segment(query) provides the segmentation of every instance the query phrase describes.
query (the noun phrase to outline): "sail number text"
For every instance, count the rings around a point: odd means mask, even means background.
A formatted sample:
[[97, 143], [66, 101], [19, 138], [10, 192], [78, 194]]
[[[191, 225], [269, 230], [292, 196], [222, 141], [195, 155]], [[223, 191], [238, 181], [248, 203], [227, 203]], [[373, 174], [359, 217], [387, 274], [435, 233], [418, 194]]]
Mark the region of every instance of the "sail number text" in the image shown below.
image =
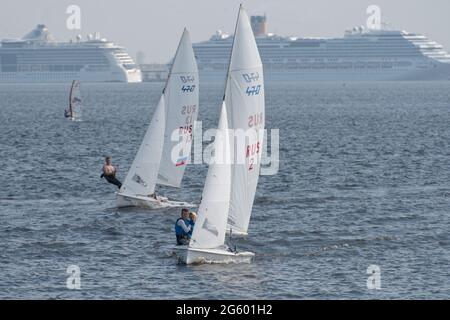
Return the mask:
[[183, 126], [179, 127], [179, 134], [182, 136], [186, 136], [186, 143], [189, 143], [193, 138], [193, 120], [197, 110], [197, 106], [195, 105], [186, 105], [181, 107], [181, 115], [186, 118], [185, 119], [185, 126]]
[[252, 96], [259, 95], [261, 91], [261, 85], [256, 85], [258, 86], [251, 86], [247, 87], [246, 92], [247, 96]]
[[251, 73], [246, 73], [242, 74], [242, 76], [245, 82], [249, 84], [255, 84], [247, 86], [245, 93], [249, 96], [255, 96], [260, 94], [262, 86], [260, 84], [256, 84], [260, 81], [260, 76], [258, 72], [249, 72]]
[[183, 85], [181, 90], [182, 90], [183, 93], [189, 92], [191, 93], [195, 91], [196, 86], [194, 85]]

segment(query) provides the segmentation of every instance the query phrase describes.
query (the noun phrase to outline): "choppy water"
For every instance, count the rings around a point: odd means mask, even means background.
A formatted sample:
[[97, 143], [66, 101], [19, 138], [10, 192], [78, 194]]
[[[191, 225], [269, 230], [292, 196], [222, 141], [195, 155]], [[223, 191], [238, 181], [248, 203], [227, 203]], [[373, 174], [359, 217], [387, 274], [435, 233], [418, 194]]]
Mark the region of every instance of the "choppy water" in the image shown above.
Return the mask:
[[[177, 209], [150, 212], [137, 209], [115, 210], [114, 187], [99, 178], [104, 154], [109, 154], [119, 166], [119, 176], [122, 180], [137, 149], [158, 99], [162, 84], [83, 84], [84, 112], [82, 122], [64, 121], [63, 112], [67, 99], [68, 85], [1, 85], [0, 93], [0, 298], [119, 298], [164, 299], [168, 298], [245, 299], [271, 298], [275, 299], [450, 298], [450, 88], [448, 83], [306, 83], [294, 85], [269, 85], [266, 90], [268, 127], [281, 129], [280, 171], [276, 176], [261, 176], [248, 239], [239, 241], [238, 248], [254, 251], [257, 257], [252, 265], [203, 266], [186, 267], [178, 264], [169, 252], [174, 242], [173, 224], [179, 213]], [[182, 190], [161, 191], [181, 200], [196, 200], [200, 198], [207, 166], [189, 166]], [[204, 121], [204, 129], [217, 125], [222, 86], [202, 85], [200, 119]], [[81, 291], [71, 291], [66, 288], [66, 268], [73, 263], [81, 268]], [[378, 265], [381, 269], [381, 290], [371, 291], [366, 287], [368, 265]]]

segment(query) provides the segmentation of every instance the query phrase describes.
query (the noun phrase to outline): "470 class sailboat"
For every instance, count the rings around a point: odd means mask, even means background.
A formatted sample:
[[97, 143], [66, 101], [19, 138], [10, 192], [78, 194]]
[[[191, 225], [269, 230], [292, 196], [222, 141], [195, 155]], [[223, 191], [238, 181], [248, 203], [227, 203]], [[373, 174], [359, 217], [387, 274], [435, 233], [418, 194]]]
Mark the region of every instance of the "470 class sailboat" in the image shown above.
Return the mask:
[[[234, 38], [221, 113], [216, 137], [214, 141], [214, 159], [209, 167], [196, 222], [189, 245], [185, 246], [177, 246], [173, 249], [180, 261], [187, 264], [206, 263], [250, 263], [255, 255], [251, 252], [238, 252], [229, 248], [225, 243], [226, 233], [230, 228], [232, 232], [246, 234], [253, 205], [259, 173], [263, 139], [264, 117], [264, 86], [262, 64], [247, 14], [241, 5], [239, 12]], [[242, 130], [245, 134], [239, 138], [236, 130]]]
[[124, 182], [117, 195], [117, 207], [139, 206], [152, 209], [177, 206], [193, 206], [184, 202], [172, 201], [167, 198], [155, 194], [156, 184], [174, 187], [180, 187], [181, 183], [190, 154], [193, 134], [193, 126], [198, 114], [198, 70], [189, 34], [185, 28], [181, 39], [166, 84], [147, 131]]

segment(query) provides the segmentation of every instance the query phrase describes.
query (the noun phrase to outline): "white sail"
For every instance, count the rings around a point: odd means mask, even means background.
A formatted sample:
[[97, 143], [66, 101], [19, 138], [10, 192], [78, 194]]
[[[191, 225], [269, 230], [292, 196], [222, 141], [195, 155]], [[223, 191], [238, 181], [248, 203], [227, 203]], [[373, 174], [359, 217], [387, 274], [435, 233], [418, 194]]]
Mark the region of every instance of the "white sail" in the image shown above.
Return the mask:
[[157, 175], [160, 163], [163, 148], [165, 121], [165, 99], [163, 93], [144, 138], [123, 184], [120, 190], [120, 194], [131, 195], [135, 196], [136, 195], [147, 196], [154, 193], [157, 180]]
[[[227, 105], [229, 126], [239, 138], [234, 139], [233, 148], [232, 185], [229, 218], [229, 225], [232, 232], [247, 233], [259, 176], [263, 141], [263, 131], [265, 124], [265, 109], [264, 90], [263, 67], [249, 20], [245, 11], [241, 6], [236, 26], [225, 95], [225, 100]], [[241, 139], [243, 135], [247, 136], [245, 140]]]
[[209, 167], [200, 206], [199, 206], [197, 219], [189, 247], [200, 249], [204, 249], [217, 248], [224, 244], [229, 207], [231, 182], [230, 145], [226, 109], [226, 105], [224, 101], [222, 108], [218, 129], [214, 143], [214, 161]]
[[198, 114], [199, 89], [198, 70], [189, 34], [185, 28], [179, 44], [178, 49], [173, 62], [172, 68], [165, 91], [166, 101], [166, 123], [164, 139], [164, 146], [158, 178], [158, 184], [166, 185], [176, 187], [180, 187], [186, 166], [190, 157], [192, 140], [193, 140], [193, 126]]

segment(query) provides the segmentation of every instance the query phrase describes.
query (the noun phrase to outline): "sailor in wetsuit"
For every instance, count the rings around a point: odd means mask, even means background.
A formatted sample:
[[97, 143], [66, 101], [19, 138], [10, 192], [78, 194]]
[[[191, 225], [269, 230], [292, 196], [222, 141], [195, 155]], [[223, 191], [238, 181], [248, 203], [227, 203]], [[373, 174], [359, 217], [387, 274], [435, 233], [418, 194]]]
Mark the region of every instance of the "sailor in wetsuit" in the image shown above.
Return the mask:
[[115, 185], [120, 189], [122, 185], [122, 184], [115, 176], [117, 171], [115, 167], [112, 165], [111, 161], [111, 157], [106, 157], [105, 159], [105, 163], [103, 167], [103, 172], [101, 176], [101, 178], [105, 178], [108, 182]]
[[188, 245], [189, 243], [190, 238], [190, 234], [192, 227], [190, 224], [189, 215], [189, 210], [187, 209], [182, 209], [181, 213], [181, 217], [176, 221], [175, 226], [175, 232], [177, 241], [177, 245]]

